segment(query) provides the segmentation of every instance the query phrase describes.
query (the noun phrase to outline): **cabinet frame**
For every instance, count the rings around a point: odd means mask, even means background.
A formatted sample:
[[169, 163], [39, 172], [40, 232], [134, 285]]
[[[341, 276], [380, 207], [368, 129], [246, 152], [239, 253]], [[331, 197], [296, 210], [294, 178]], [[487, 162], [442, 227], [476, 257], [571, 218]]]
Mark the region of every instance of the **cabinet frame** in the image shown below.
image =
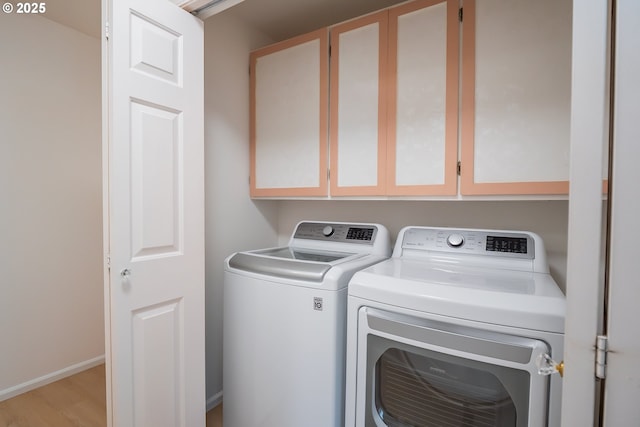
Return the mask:
[[476, 0], [464, 0], [464, 12], [462, 44], [461, 107], [460, 129], [461, 135], [461, 152], [460, 195], [464, 196], [489, 195], [567, 195], [569, 191], [569, 181], [541, 181], [519, 182], [493, 182], [479, 183], [475, 182], [474, 164], [475, 154], [475, 113], [476, 47]]
[[[567, 196], [569, 189], [569, 181], [476, 182], [476, 170], [481, 164], [475, 165], [476, 97], [476, 75], [477, 9], [476, 0], [414, 0], [269, 46], [251, 53], [251, 91], [250, 114], [252, 123], [250, 137], [251, 197], [280, 197], [284, 198], [311, 197], [327, 198], [336, 197], [391, 197], [398, 196], [415, 197], [516, 196]], [[256, 82], [255, 69], [258, 58], [317, 38], [320, 40], [320, 112], [318, 136], [318, 158], [319, 166], [318, 187], [256, 188]], [[418, 180], [399, 185], [396, 167], [398, 144], [395, 137], [398, 130], [398, 58], [399, 18], [406, 14], [441, 4], [446, 4], [446, 33], [444, 139], [444, 151], [431, 158], [444, 160], [443, 184], [421, 184]], [[340, 34], [373, 24], [378, 23], [378, 64], [377, 147], [376, 158], [367, 156], [366, 174], [370, 178], [364, 185], [350, 184], [339, 186], [340, 171], [339, 166], [339, 98]], [[371, 122], [365, 125], [367, 150], [374, 145], [372, 134], [377, 125]], [[367, 117], [373, 118], [373, 111], [367, 110]], [[354, 162], [352, 153], [347, 159]], [[437, 58], [440, 62], [444, 59], [438, 54]], [[375, 178], [373, 161], [377, 168]]]
[[[398, 6], [389, 9], [389, 62], [388, 82], [387, 139], [387, 194], [391, 196], [455, 196], [457, 192], [458, 130], [459, 100], [459, 42], [460, 24], [458, 16], [459, 9], [457, 0], [417, 0], [412, 2]], [[400, 16], [422, 9], [434, 6], [441, 3], [445, 3], [447, 8], [446, 25], [446, 66], [445, 137], [444, 184], [414, 185], [396, 185], [396, 148], [397, 74], [398, 44], [398, 20]]]
[[[387, 88], [386, 90], [388, 53], [387, 45], [388, 33], [388, 12], [385, 10], [330, 27], [331, 49], [330, 78], [330, 192], [331, 196], [385, 196], [386, 152]], [[338, 164], [339, 160], [338, 152], [339, 146], [339, 97], [340, 35], [347, 32], [376, 23], [378, 24], [378, 122], [377, 129], [378, 133], [377, 150], [377, 184], [369, 186], [338, 186], [339, 172]]]
[[[318, 30], [289, 39], [257, 50], [250, 53], [250, 184], [250, 197], [315, 197], [328, 195], [327, 170], [328, 111], [328, 63], [329, 59], [328, 50], [328, 28]], [[256, 119], [257, 115], [256, 106], [256, 66], [259, 58], [314, 40], [319, 40], [319, 107], [318, 150], [319, 167], [318, 186], [308, 187], [289, 187], [257, 188], [256, 154], [257, 142]]]
[[[457, 194], [459, 79], [459, 35], [458, 6], [457, 0], [419, 0], [397, 6], [334, 26], [330, 28], [331, 43], [330, 104], [330, 165], [331, 175], [330, 192], [331, 196], [453, 196]], [[442, 184], [396, 185], [396, 158], [398, 51], [398, 20], [403, 15], [443, 3], [446, 4], [446, 22], [445, 99], [444, 175]], [[339, 98], [340, 34], [370, 25], [378, 23], [379, 32], [378, 85], [378, 121], [377, 184], [366, 186], [338, 186], [339, 172], [338, 164], [339, 130]]]

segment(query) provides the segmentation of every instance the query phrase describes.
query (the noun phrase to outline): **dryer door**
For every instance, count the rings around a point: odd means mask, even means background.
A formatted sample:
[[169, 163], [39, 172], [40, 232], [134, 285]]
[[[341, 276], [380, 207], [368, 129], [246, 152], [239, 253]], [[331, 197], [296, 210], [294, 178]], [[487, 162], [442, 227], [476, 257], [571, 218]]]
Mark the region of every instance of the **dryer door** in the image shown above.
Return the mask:
[[387, 312], [365, 306], [359, 311], [357, 393], [357, 426], [423, 426], [462, 425], [474, 427], [542, 427], [547, 425], [548, 414], [547, 404], [549, 388], [548, 379], [537, 374], [535, 361], [538, 356], [549, 351], [548, 345], [541, 341]]

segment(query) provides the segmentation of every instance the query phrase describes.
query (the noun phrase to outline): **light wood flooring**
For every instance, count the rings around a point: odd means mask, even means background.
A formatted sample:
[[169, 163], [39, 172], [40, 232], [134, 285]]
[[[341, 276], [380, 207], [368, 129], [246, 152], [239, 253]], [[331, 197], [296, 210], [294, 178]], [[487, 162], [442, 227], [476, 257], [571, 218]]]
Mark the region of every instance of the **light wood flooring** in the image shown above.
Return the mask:
[[[106, 407], [105, 368], [103, 364], [7, 400], [0, 402], [0, 427], [106, 427]], [[222, 404], [207, 413], [206, 427], [222, 427]]]

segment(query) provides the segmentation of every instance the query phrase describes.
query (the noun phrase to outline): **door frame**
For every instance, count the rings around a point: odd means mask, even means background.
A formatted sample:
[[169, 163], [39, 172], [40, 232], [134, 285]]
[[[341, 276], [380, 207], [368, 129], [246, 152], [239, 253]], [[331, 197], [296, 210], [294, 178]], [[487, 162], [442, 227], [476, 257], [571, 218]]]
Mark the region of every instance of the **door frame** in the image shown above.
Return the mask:
[[607, 162], [609, 131], [609, 72], [610, 36], [609, 5], [607, 0], [582, 0], [573, 2], [572, 74], [570, 176], [567, 264], [567, 310], [565, 326], [565, 370], [563, 382], [562, 426], [586, 426], [595, 425], [597, 390], [598, 385], [594, 373], [596, 336], [602, 333], [604, 309], [604, 283], [605, 267], [603, 262], [606, 246], [606, 208], [603, 196], [603, 166]]
[[640, 155], [640, 131], [637, 125], [637, 103], [640, 96], [640, 84], [637, 78], [640, 67], [639, 43], [640, 5], [636, 0], [613, 0], [612, 18], [616, 20], [614, 24], [611, 95], [612, 100], [610, 160], [610, 191], [606, 290], [605, 299], [605, 331], [608, 341], [605, 372], [606, 376], [602, 389], [601, 426], [635, 425], [640, 418], [640, 409], [637, 404], [640, 399], [640, 374], [637, 367], [640, 343], [633, 331], [633, 325], [637, 325], [640, 318], [637, 308], [637, 302], [640, 298], [640, 290], [637, 285], [637, 257], [634, 248], [640, 236], [640, 227], [638, 223], [638, 214], [640, 207], [637, 188], [640, 172], [637, 167], [637, 160]]

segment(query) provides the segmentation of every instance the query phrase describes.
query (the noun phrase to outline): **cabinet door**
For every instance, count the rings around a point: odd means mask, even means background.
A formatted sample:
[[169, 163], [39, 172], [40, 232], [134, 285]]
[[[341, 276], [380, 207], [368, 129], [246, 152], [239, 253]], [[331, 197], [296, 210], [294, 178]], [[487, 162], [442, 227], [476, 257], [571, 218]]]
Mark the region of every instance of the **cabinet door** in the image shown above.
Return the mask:
[[568, 194], [571, 67], [571, 27], [572, 5], [570, 0], [515, 1], [511, 0], [464, 0], [463, 53], [461, 173], [461, 193], [467, 195], [496, 194]]
[[251, 197], [322, 196], [327, 194], [326, 164], [328, 125], [328, 31], [323, 29], [252, 52], [250, 56], [251, 72]]
[[338, 25], [331, 29], [331, 91], [330, 170], [331, 194], [340, 196], [351, 195], [385, 195], [386, 105], [385, 94], [387, 51], [387, 21], [388, 13], [384, 11]]
[[389, 10], [389, 60], [387, 130], [387, 192], [391, 195], [455, 195], [457, 191], [458, 97], [459, 31], [457, 0], [418, 0]]

